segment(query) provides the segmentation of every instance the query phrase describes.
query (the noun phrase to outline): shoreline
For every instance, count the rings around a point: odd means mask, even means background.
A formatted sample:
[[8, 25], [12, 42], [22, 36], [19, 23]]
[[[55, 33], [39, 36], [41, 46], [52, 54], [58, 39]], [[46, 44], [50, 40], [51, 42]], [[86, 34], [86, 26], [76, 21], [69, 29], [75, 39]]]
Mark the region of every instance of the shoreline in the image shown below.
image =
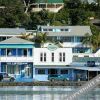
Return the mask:
[[47, 82], [41, 81], [43, 82], [0, 82], [0, 87], [3, 86], [81, 86], [87, 82], [87, 81], [71, 82], [62, 82], [64, 81], [60, 82], [59, 81], [51, 82]]

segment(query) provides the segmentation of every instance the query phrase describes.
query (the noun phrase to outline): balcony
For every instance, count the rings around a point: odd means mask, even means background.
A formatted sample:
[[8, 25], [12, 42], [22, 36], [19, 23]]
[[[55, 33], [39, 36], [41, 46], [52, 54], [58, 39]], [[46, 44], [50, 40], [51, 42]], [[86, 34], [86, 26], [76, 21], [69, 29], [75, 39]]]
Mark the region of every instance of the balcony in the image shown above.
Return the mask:
[[27, 57], [21, 56], [23, 57], [0, 57], [0, 61], [3, 62], [33, 62], [33, 57]]

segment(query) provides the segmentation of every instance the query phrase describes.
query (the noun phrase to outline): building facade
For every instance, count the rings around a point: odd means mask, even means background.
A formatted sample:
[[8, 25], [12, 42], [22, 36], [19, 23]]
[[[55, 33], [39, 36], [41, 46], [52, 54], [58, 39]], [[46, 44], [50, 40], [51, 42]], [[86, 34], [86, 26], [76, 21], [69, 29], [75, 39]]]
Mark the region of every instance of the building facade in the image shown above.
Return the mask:
[[64, 7], [64, 3], [63, 0], [36, 0], [36, 2], [31, 4], [30, 7], [31, 5], [32, 11], [33, 12], [38, 12], [44, 9], [49, 11], [52, 12], [56, 13], [61, 9]]
[[30, 42], [26, 40], [15, 37], [11, 37], [13, 38], [10, 38], [1, 42], [0, 43], [0, 72], [5, 72], [12, 76], [14, 76], [17, 80], [17, 78], [21, 79], [19, 78], [33, 78], [33, 50], [34, 46], [33, 42]]
[[[22, 39], [18, 36], [22, 34], [22, 32], [17, 32], [13, 33], [13, 37], [11, 34], [11, 37], [1, 40], [0, 45], [0, 72], [5, 72], [15, 77], [17, 81], [18, 80], [25, 79], [25, 80], [30, 79], [38, 81], [48, 81], [48, 77], [51, 75], [61, 75], [65, 77], [66, 77], [67, 80], [72, 81], [84, 80], [88, 80], [100, 73], [99, 64], [100, 66], [100, 51], [99, 49], [96, 53], [92, 53], [92, 50], [90, 46], [88, 44], [87, 46], [82, 43], [82, 41], [85, 37], [85, 34], [88, 33], [91, 35], [92, 35], [91, 31], [89, 26], [38, 26], [37, 28], [37, 32], [36, 34], [42, 33], [46, 33], [47, 35], [47, 39], [50, 41], [43, 44], [45, 45], [42, 47], [37, 47], [35, 43], [28, 40]], [[0, 37], [8, 32], [10, 33], [11, 29], [6, 29], [10, 31], [3, 32], [3, 34], [0, 30]], [[24, 31], [26, 35], [26, 30], [24, 30]], [[14, 33], [19, 33], [18, 35]], [[10, 34], [6, 35], [9, 36], [9, 35]]]

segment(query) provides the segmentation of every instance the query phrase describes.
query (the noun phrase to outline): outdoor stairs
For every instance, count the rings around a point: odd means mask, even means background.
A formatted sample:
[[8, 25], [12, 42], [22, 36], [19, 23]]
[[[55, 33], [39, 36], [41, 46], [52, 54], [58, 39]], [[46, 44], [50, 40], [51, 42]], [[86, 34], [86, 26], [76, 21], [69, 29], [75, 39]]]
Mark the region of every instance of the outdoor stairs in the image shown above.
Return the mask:
[[100, 84], [100, 74], [98, 75], [89, 81], [79, 88], [79, 90], [78, 90], [74, 93], [68, 96], [65, 96], [63, 100], [77, 100], [77, 98], [84, 94], [88, 92], [92, 89], [96, 87], [96, 86]]

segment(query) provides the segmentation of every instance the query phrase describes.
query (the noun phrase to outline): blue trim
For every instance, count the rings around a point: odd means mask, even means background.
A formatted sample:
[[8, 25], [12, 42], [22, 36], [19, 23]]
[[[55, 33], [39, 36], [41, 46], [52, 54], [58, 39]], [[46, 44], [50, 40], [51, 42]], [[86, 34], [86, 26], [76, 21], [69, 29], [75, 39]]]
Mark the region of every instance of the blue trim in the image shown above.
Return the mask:
[[0, 48], [31, 48], [36, 47], [32, 44], [0, 44]]

